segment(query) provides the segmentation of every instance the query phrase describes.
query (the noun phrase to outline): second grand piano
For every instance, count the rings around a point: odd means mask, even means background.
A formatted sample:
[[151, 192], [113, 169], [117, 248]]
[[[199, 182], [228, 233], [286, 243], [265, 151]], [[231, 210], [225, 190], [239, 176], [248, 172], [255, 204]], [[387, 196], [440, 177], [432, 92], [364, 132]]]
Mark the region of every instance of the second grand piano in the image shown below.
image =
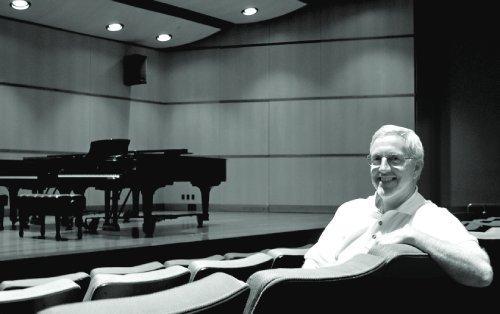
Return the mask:
[[[0, 186], [6, 186], [9, 192], [10, 204], [10, 217], [13, 227], [17, 219], [17, 212], [15, 208], [15, 201], [20, 189], [40, 190], [53, 187], [57, 189], [62, 193], [74, 192], [83, 194], [87, 188], [91, 187], [105, 191], [105, 224], [109, 224], [113, 228], [119, 228], [117, 214], [119, 194], [121, 190], [128, 188], [133, 192], [134, 210], [137, 211], [139, 194], [142, 195], [143, 231], [149, 237], [153, 236], [156, 222], [163, 219], [177, 218], [183, 216], [196, 216], [199, 228], [209, 217], [209, 197], [211, 188], [226, 180], [226, 159], [220, 158], [190, 156], [186, 149], [128, 151], [129, 139], [111, 139], [92, 142], [89, 152], [85, 154], [61, 155], [51, 155], [44, 157], [26, 158], [22, 160], [0, 160]], [[183, 212], [153, 215], [153, 194], [160, 188], [181, 181], [189, 182], [194, 186], [198, 187], [201, 193], [202, 207], [202, 212]]]

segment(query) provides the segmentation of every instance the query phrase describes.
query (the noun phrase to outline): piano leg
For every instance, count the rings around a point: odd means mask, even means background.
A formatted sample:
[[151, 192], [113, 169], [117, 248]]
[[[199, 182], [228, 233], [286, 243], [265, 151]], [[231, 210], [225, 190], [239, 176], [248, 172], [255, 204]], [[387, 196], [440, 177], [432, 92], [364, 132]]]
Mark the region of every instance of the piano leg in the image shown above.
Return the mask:
[[18, 216], [17, 209], [17, 200], [18, 192], [20, 188], [18, 187], [10, 187], [8, 188], [10, 207], [10, 219], [12, 224], [11, 228], [12, 230], [16, 230], [16, 226], [15, 224], [17, 220]]
[[198, 227], [202, 227], [203, 225], [203, 221], [208, 221], [209, 219], [209, 212], [208, 214], [209, 206], [209, 201], [210, 191], [212, 187], [212, 186], [207, 185], [203, 184], [193, 184], [193, 185], [198, 187], [201, 193], [202, 203], [202, 217], [198, 216], [197, 215]]
[[142, 194], [142, 198], [143, 202], [142, 201], [143, 221], [143, 231], [147, 237], [153, 237], [155, 226], [155, 222], [154, 218], [152, 214], [154, 189], [150, 188], [145, 188], [141, 190]]
[[[108, 216], [108, 224], [103, 225], [103, 230], [112, 231], [120, 231], [120, 227], [118, 221], [118, 212], [119, 202], [120, 190], [114, 189], [110, 191], [111, 195], [111, 208], [112, 222], [110, 225], [109, 220], [109, 213]], [[106, 222], [106, 215], [105, 217], [105, 224]]]
[[[128, 210], [125, 210], [123, 216], [123, 221], [126, 223], [130, 222], [130, 218], [139, 217], [139, 197], [140, 193], [139, 189], [131, 188], [129, 194], [132, 194], [132, 209]], [[128, 196], [127, 194], [127, 198], [128, 200]]]
[[103, 196], [105, 197], [104, 204], [105, 216], [104, 225], [108, 225], [110, 224], [109, 219], [110, 221], [110, 193], [111, 193], [109, 189], [105, 189], [104, 192], [105, 195]]

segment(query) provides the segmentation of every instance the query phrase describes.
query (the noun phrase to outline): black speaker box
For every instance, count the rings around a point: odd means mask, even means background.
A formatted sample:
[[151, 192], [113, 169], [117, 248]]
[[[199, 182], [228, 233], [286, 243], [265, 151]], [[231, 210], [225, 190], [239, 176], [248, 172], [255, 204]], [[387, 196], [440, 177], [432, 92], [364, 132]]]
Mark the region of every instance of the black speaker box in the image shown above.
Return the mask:
[[135, 54], [127, 55], [123, 58], [123, 83], [128, 86], [142, 84], [146, 84], [146, 75], [147, 57], [143, 55]]

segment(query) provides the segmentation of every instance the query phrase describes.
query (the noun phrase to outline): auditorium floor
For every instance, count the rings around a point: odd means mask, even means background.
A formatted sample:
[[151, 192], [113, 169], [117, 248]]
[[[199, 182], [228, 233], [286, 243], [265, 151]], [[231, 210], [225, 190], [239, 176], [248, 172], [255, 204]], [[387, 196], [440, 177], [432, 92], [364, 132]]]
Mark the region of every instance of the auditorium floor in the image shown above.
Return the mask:
[[[91, 267], [113, 264], [118, 260], [123, 265], [149, 261], [154, 259], [162, 261], [171, 258], [199, 257], [209, 254], [223, 254], [229, 251], [238, 251], [243, 252], [280, 246], [290, 246], [306, 244], [316, 240], [320, 233], [331, 219], [331, 214], [265, 213], [231, 212], [211, 212], [209, 222], [205, 221], [203, 228], [197, 228], [196, 217], [186, 217], [158, 222], [153, 238], [145, 238], [141, 228], [142, 219], [133, 220], [129, 223], [120, 223], [121, 231], [117, 232], [98, 230], [98, 234], [83, 233], [83, 240], [76, 240], [76, 229], [69, 231], [63, 229], [61, 233], [68, 241], [54, 241], [55, 231], [52, 217], [47, 217], [46, 239], [38, 239], [40, 227], [36, 225], [25, 231], [24, 238], [20, 238], [17, 230], [11, 230], [8, 218], [4, 220], [5, 230], [0, 232], [0, 267], [15, 269], [22, 263], [30, 263], [42, 267], [43, 262], [49, 267], [60, 267], [65, 258], [75, 265], [72, 269], [79, 270], [77, 264], [86, 269]], [[139, 238], [132, 238], [132, 230], [135, 226], [141, 230]], [[56, 265], [48, 261], [58, 261]], [[85, 258], [87, 264], [82, 263]]]

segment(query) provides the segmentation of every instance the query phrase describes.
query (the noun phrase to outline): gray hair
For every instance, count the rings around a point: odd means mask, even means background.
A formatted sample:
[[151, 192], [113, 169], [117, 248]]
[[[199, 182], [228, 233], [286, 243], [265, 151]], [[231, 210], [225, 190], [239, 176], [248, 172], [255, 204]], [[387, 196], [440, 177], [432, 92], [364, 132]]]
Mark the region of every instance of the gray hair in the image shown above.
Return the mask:
[[381, 137], [392, 135], [396, 135], [401, 137], [405, 141], [406, 147], [410, 156], [415, 159], [417, 163], [421, 163], [420, 164], [423, 169], [424, 161], [424, 151], [423, 146], [419, 137], [413, 130], [406, 128], [394, 125], [383, 125], [373, 134], [372, 139], [370, 145], [370, 150], [375, 140]]

